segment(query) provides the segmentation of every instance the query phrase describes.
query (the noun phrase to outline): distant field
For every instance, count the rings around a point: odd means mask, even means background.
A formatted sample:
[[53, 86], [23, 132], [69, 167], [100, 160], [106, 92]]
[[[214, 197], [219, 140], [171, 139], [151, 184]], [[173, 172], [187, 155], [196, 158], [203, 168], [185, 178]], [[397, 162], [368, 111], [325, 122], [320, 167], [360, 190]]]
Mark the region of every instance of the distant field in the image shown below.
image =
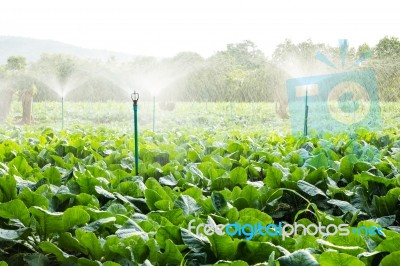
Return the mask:
[[[167, 130], [173, 128], [193, 129], [202, 128], [237, 130], [260, 130], [285, 134], [290, 134], [290, 120], [280, 118], [275, 111], [275, 104], [262, 102], [252, 103], [234, 103], [222, 102], [218, 103], [176, 102], [175, 108], [171, 111], [161, 109], [160, 105], [157, 101], [155, 111], [155, 130]], [[65, 128], [76, 126], [105, 126], [114, 128], [130, 130], [132, 128], [133, 114], [131, 102], [70, 102], [66, 101], [64, 105]], [[34, 127], [48, 126], [57, 129], [61, 127], [61, 102], [34, 102], [33, 109]], [[381, 104], [381, 115], [383, 123], [383, 128], [397, 127], [400, 123], [400, 103], [394, 102]], [[141, 130], [153, 129], [153, 102], [139, 102], [139, 125]], [[8, 121], [10, 125], [17, 121], [22, 112], [20, 103], [14, 102]]]
[[[275, 107], [273, 103], [207, 103], [185, 102], [177, 102], [173, 111], [161, 110], [159, 103], [156, 103], [155, 126], [156, 130], [165, 130], [173, 128], [177, 128], [194, 129], [198, 128], [231, 129], [251, 129], [288, 132], [289, 120], [283, 120], [278, 117], [275, 112]], [[120, 102], [99, 102], [95, 103], [87, 102], [70, 102], [66, 101], [64, 104], [64, 118], [66, 127], [79, 126], [103, 126], [119, 128], [132, 128], [133, 114], [131, 102], [122, 103]], [[48, 126], [57, 128], [61, 127], [61, 102], [35, 102], [33, 106], [33, 114], [34, 122], [33, 126]], [[139, 102], [139, 111], [140, 129], [152, 129], [153, 125], [153, 102]], [[17, 121], [22, 111], [19, 103], [14, 102], [12, 110], [8, 121], [11, 123]]]

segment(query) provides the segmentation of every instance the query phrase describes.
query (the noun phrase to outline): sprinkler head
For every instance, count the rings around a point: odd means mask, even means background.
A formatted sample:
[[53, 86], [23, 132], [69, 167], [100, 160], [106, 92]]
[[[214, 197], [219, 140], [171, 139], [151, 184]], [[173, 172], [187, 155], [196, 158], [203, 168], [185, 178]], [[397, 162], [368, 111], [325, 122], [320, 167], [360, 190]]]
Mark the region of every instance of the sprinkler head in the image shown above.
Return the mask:
[[138, 94], [135, 90], [131, 95], [131, 98], [133, 102], [133, 105], [137, 105], [137, 103], [139, 99], [139, 92]]

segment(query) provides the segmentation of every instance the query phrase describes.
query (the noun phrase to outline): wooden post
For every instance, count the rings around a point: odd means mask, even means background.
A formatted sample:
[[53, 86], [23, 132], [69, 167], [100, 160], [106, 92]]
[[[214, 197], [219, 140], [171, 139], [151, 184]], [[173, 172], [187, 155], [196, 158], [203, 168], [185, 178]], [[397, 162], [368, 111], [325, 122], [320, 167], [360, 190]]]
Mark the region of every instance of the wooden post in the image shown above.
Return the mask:
[[32, 109], [33, 99], [33, 95], [34, 91], [32, 86], [31, 88], [23, 90], [21, 94], [22, 110], [23, 108], [22, 119], [22, 123], [25, 124], [31, 124], [32, 122]]

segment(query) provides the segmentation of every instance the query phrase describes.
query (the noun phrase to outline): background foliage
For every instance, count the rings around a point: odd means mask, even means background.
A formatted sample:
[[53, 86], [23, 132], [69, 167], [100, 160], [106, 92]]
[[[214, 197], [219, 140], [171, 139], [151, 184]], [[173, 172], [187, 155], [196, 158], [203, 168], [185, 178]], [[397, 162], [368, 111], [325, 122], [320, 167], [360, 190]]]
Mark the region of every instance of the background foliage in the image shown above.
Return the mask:
[[[111, 57], [106, 61], [82, 58], [61, 54], [43, 54], [40, 59], [34, 62], [27, 62], [24, 58], [17, 55], [9, 58], [7, 64], [0, 67], [0, 78], [14, 80], [8, 86], [16, 90], [35, 84], [37, 88], [36, 101], [54, 100], [59, 97], [54, 91], [60, 90], [57, 85], [74, 87], [68, 95], [68, 100], [83, 101], [126, 100], [127, 91], [140, 90], [144, 98], [150, 98], [154, 89], [159, 91], [158, 95], [169, 101], [272, 101], [276, 99], [276, 91], [285, 93], [285, 79], [342, 70], [333, 70], [315, 59], [316, 52], [321, 52], [337, 65], [341, 66], [338, 48], [308, 40], [297, 44], [287, 40], [278, 45], [269, 59], [253, 42], [247, 40], [236, 44], [228, 44], [225, 50], [217, 52], [207, 59], [193, 52], [183, 52], [172, 58], [137, 57], [128, 61], [120, 61]], [[351, 65], [365, 52], [369, 51], [370, 58], [357, 67], [373, 67], [377, 73], [381, 97], [385, 101], [399, 100], [400, 95], [398, 91], [400, 84], [399, 72], [400, 42], [397, 37], [383, 37], [374, 48], [364, 44], [356, 48], [350, 48], [347, 54], [347, 62]], [[145, 83], [144, 79], [154, 81]]]

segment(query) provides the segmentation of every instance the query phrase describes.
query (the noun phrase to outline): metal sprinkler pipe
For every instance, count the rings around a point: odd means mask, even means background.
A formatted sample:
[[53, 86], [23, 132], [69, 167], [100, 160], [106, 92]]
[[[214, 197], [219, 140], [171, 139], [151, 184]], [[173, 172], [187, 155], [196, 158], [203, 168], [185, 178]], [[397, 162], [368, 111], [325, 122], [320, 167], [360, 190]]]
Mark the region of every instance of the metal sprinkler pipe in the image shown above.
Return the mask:
[[138, 108], [139, 92], [138, 94], [135, 90], [131, 95], [132, 103], [133, 101], [134, 120], [134, 132], [135, 152], [135, 174], [138, 175], [139, 175], [139, 157], [138, 136], [138, 120], [137, 118]]
[[61, 106], [62, 118], [62, 129], [64, 129], [64, 96], [62, 96]]
[[308, 130], [308, 88], [306, 87], [305, 104], [305, 110], [304, 127], [304, 136], [307, 136]]

